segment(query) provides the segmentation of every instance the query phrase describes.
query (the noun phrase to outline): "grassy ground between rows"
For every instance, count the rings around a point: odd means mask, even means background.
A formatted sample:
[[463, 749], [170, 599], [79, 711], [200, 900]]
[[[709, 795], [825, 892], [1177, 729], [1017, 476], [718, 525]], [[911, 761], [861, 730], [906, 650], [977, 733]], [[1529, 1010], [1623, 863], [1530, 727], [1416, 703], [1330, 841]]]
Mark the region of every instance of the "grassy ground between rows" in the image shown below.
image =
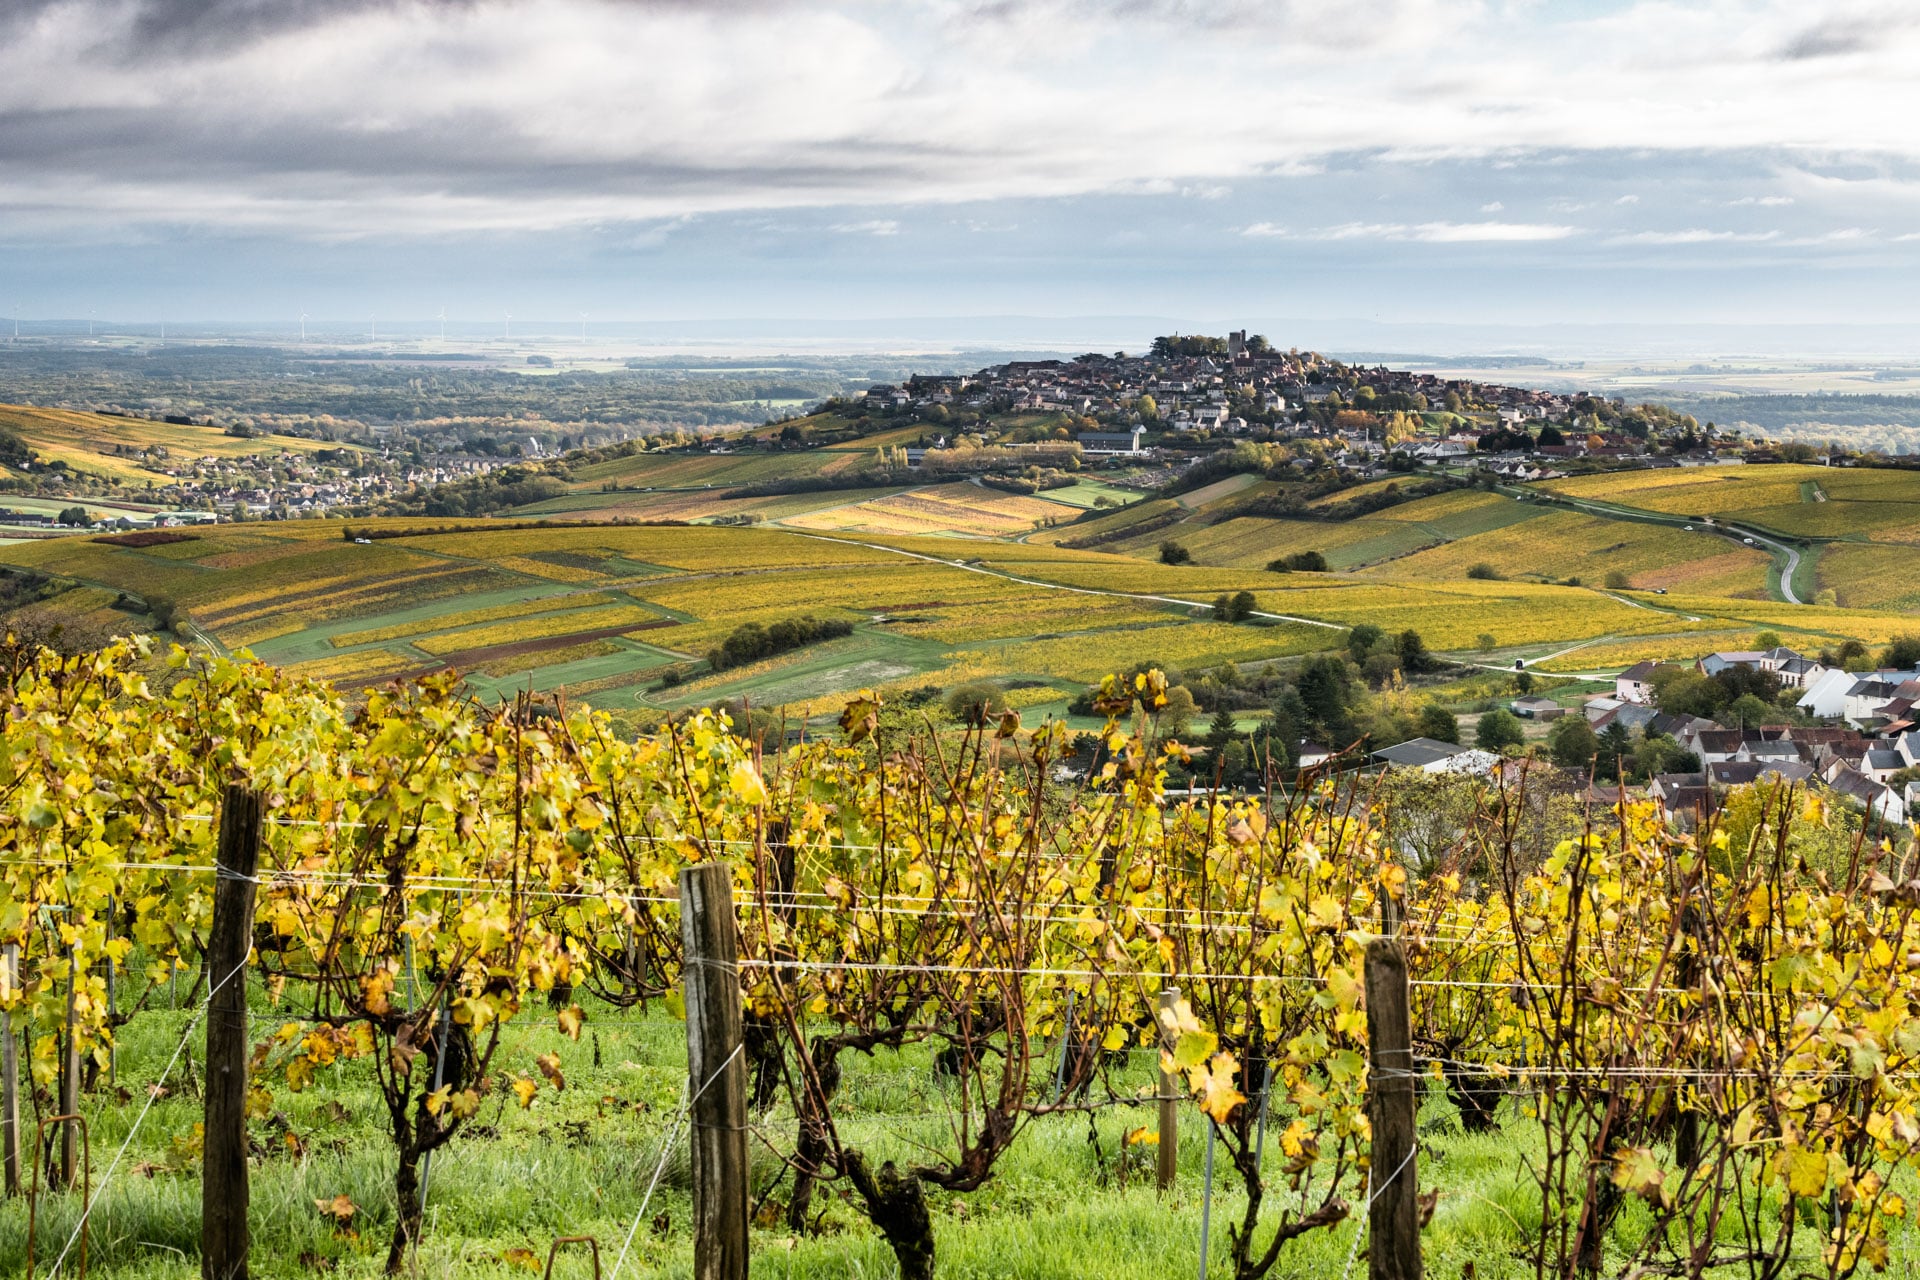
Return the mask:
[[[689, 1176], [684, 1135], [661, 1156], [684, 1083], [684, 1026], [670, 1016], [597, 1009], [577, 1043], [532, 1010], [509, 1034], [494, 1075], [528, 1072], [535, 1053], [559, 1053], [567, 1088], [542, 1088], [532, 1109], [521, 1111], [497, 1088], [469, 1129], [434, 1159], [425, 1239], [418, 1274], [463, 1280], [537, 1273], [555, 1236], [591, 1234], [600, 1242], [607, 1277], [637, 1221], [622, 1276], [664, 1280], [691, 1275]], [[1116, 1158], [1128, 1129], [1152, 1123], [1145, 1105], [1043, 1119], [1026, 1129], [985, 1189], [967, 1196], [933, 1193], [940, 1275], [955, 1278], [1014, 1276], [1064, 1280], [1151, 1280], [1198, 1272], [1206, 1127], [1183, 1108], [1178, 1185], [1164, 1196], [1153, 1191], [1148, 1162], [1122, 1175]], [[392, 1219], [391, 1150], [381, 1128], [381, 1105], [365, 1062], [329, 1068], [301, 1095], [276, 1087], [271, 1116], [253, 1123], [252, 1272], [259, 1277], [378, 1276]], [[125, 1100], [103, 1085], [82, 1101], [92, 1126], [97, 1199], [91, 1226], [90, 1274], [121, 1280], [186, 1280], [198, 1274], [197, 1094], [174, 1072], [168, 1092], [145, 1109], [151, 1084], [186, 1035], [197, 1059], [203, 1033], [184, 1013], [162, 1010], [137, 1016], [123, 1031], [119, 1080]], [[1423, 1239], [1427, 1273], [1439, 1279], [1517, 1280], [1533, 1270], [1520, 1253], [1541, 1216], [1526, 1168], [1538, 1132], [1515, 1112], [1499, 1134], [1465, 1135], [1450, 1104], [1432, 1094], [1421, 1112], [1421, 1185], [1440, 1188], [1439, 1208]], [[879, 1159], [910, 1160], [947, 1142], [952, 1100], [923, 1049], [850, 1061], [837, 1106], [844, 1134]], [[817, 1234], [797, 1236], [771, 1211], [752, 1231], [754, 1274], [815, 1280], [863, 1280], [896, 1274], [891, 1252], [842, 1196], [825, 1196]], [[1346, 1276], [1359, 1225], [1352, 1220], [1289, 1245], [1274, 1275], [1293, 1278]], [[791, 1143], [792, 1118], [779, 1106], [756, 1122], [753, 1194], [780, 1206], [786, 1186], [775, 1150]], [[40, 1275], [74, 1230], [79, 1197], [49, 1194], [40, 1202]], [[1214, 1195], [1210, 1275], [1225, 1275], [1226, 1230], [1245, 1206], [1222, 1159]], [[18, 1198], [0, 1202], [0, 1274], [25, 1274], [26, 1204]], [[1909, 1229], [1894, 1236], [1894, 1275], [1915, 1276], [1920, 1243]], [[262, 1039], [287, 1016], [255, 992], [254, 1034]], [[344, 1194], [358, 1210], [341, 1230], [318, 1206]], [[1147, 1090], [1151, 1060], [1139, 1054], [1123, 1089]], [[556, 1276], [589, 1275], [583, 1252], [556, 1266]], [[1269, 1169], [1280, 1164], [1275, 1124], [1270, 1127]], [[1619, 1231], [1629, 1239], [1640, 1223], [1630, 1207]], [[640, 1212], [656, 1167], [661, 1183]], [[1286, 1193], [1270, 1180], [1269, 1207]]]

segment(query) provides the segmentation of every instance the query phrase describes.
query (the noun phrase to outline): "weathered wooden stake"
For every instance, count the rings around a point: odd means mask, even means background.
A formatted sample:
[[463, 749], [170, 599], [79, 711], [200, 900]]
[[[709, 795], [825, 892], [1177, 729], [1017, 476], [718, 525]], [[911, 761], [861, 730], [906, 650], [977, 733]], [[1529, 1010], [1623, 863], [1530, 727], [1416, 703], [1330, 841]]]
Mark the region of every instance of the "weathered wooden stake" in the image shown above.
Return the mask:
[[[106, 988], [108, 1007], [108, 1074], [110, 1087], [117, 1087], [117, 996], [116, 992], [117, 966], [110, 953], [107, 957]], [[113, 918], [117, 904], [110, 899], [106, 932], [106, 941], [112, 942]]]
[[1271, 1092], [1272, 1060], [1270, 1049], [1263, 1049], [1264, 1068], [1262, 1078], [1255, 1157], [1257, 1177], [1260, 1173], [1263, 1167], [1265, 1139]]
[[[65, 1026], [60, 1071], [60, 1114], [72, 1115], [79, 1113], [80, 1056], [76, 1033], [76, 993], [77, 975], [81, 961], [77, 943], [70, 951], [66, 997]], [[72, 1184], [78, 1156], [76, 1126], [66, 1125], [62, 1129], [58, 1184], [62, 1190]]]
[[[9, 1196], [20, 1194], [20, 1113], [18, 1089], [18, 1040], [13, 1027], [10, 1013], [0, 1011], [0, 1145], [3, 1151], [5, 1193]], [[18, 952], [17, 945], [8, 943], [0, 962], [5, 968], [0, 971], [9, 993], [17, 990], [19, 985]]]
[[1064, 1026], [1060, 1044], [1060, 1055], [1056, 1070], [1055, 1091], [1055, 1102], [1063, 1101], [1064, 1096], [1064, 1086], [1068, 1060], [1073, 1050], [1074, 1018], [1078, 991], [1071, 991], [1067, 1008], [1065, 1012]]
[[683, 948], [691, 1121], [695, 1280], [744, 1280], [748, 1272], [748, 1190], [746, 1068], [731, 867], [723, 863], [707, 863], [683, 869], [679, 881]]
[[[1176, 1180], [1178, 1148], [1178, 1096], [1177, 1075], [1162, 1069], [1159, 1074], [1157, 1137], [1156, 1187], [1163, 1191], [1171, 1188]], [[1170, 1016], [1179, 998], [1178, 988], [1166, 988], [1159, 994], [1157, 1009]], [[1164, 1044], [1166, 1037], [1163, 1024], [1160, 1040]]]
[[1208, 1123], [1207, 1128], [1199, 1257], [1198, 1280], [1207, 1280], [1211, 1209], [1211, 1197], [1214, 1169], [1214, 1150], [1216, 1131], [1214, 1124]]
[[1423, 1272], [1420, 1244], [1417, 1162], [1414, 1154], [1416, 1093], [1411, 1042], [1408, 979], [1403, 947], [1396, 939], [1378, 938], [1368, 944], [1365, 975], [1370, 1061], [1368, 1104], [1372, 1132], [1369, 1231], [1369, 1280], [1421, 1280]]
[[259, 794], [243, 786], [229, 785], [222, 809], [211, 927], [205, 954], [210, 991], [206, 1027], [202, 1223], [202, 1280], [247, 1280], [249, 1243], [248, 1220], [249, 1196], [246, 1120], [248, 1033], [245, 969], [250, 954], [254, 922], [255, 881], [263, 825]]

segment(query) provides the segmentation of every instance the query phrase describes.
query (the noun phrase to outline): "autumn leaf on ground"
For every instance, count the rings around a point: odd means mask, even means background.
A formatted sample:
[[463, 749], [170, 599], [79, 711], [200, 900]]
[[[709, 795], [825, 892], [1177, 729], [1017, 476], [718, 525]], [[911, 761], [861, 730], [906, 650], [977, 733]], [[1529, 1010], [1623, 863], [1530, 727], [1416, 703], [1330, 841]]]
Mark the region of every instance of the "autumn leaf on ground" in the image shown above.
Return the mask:
[[330, 1198], [316, 1198], [314, 1202], [321, 1215], [330, 1219], [336, 1230], [342, 1229], [350, 1225], [359, 1209], [347, 1194], [343, 1193]]
[[515, 1077], [511, 1083], [511, 1087], [522, 1109], [529, 1108], [537, 1093], [537, 1083], [530, 1078], [522, 1077]]
[[503, 1263], [534, 1271], [540, 1270], [542, 1265], [538, 1255], [529, 1249], [517, 1246], [506, 1249], [499, 1257]]

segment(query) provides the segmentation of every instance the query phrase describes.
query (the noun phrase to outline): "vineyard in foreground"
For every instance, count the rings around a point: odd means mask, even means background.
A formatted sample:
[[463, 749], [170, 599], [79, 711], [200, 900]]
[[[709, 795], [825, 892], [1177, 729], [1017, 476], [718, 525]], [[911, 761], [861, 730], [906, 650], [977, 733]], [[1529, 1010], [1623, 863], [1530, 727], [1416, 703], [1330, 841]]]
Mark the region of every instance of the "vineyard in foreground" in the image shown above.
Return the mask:
[[[1843, 1276], [1911, 1259], [1920, 1129], [1920, 886], [1911, 831], [1873, 831], [1793, 791], [1741, 791], [1699, 832], [1671, 831], [1637, 810], [1585, 812], [1509, 783], [1461, 813], [1450, 838], [1404, 853], [1365, 787], [1304, 784], [1246, 800], [1166, 797], [1157, 676], [1102, 686], [1107, 761], [1086, 784], [1054, 781], [1064, 734], [1007, 716], [957, 738], [926, 735], [876, 697], [851, 700], [838, 735], [763, 757], [711, 715], [626, 741], [598, 714], [527, 700], [490, 710], [456, 696], [450, 676], [369, 695], [364, 706], [261, 664], [171, 656], [164, 680], [124, 643], [84, 658], [12, 654], [0, 778], [0, 939], [17, 959], [0, 1001], [22, 1045], [23, 1180], [73, 1183], [34, 1205], [37, 1268], [117, 1276], [197, 1275], [199, 1146], [193, 1068], [202, 1012], [235, 982], [251, 1007], [248, 1115], [255, 1273], [520, 1274], [557, 1234], [596, 1233], [611, 1275], [685, 1274], [685, 1067], [679, 873], [693, 864], [731, 869], [745, 1013], [755, 1267], [812, 1275], [971, 1273], [1147, 1275], [1194, 1266], [1198, 1146], [1184, 1144], [1173, 1195], [1152, 1198], [1152, 1079], [1171, 1072], [1210, 1157], [1213, 1273], [1245, 1278], [1351, 1266], [1368, 1197], [1403, 1171], [1373, 1167], [1368, 1025], [1362, 966], [1369, 943], [1391, 930], [1407, 960], [1422, 1124], [1416, 1176], [1429, 1201], [1428, 1268], [1437, 1274]], [[255, 899], [242, 965], [210, 964], [215, 896], [243, 881]], [[258, 797], [261, 840], [254, 874], [213, 874], [237, 797]], [[91, 1164], [57, 1140], [43, 1170], [30, 1157], [39, 1120], [76, 1108], [92, 1122]], [[0, 1208], [0, 1262], [23, 1272], [30, 1214], [16, 1199]]]

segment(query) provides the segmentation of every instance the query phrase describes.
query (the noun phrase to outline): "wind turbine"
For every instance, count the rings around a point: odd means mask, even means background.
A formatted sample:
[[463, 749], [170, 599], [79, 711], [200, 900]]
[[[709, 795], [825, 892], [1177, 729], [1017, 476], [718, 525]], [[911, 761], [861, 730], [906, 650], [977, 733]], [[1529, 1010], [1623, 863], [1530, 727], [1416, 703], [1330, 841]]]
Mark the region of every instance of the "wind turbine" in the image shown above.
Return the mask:
[[370, 322], [369, 341], [371, 343], [377, 340], [376, 325], [376, 320], [370, 316]]
[[510, 312], [503, 312], [505, 324], [505, 340], [510, 342], [511, 336], [511, 316]]
[[444, 305], [439, 308], [438, 317], [440, 324], [440, 340], [444, 343], [446, 339], [446, 311]]
[[94, 324], [95, 310], [89, 307], [88, 316], [88, 335], [90, 339], [94, 334]]
[[580, 312], [581, 328], [581, 341], [584, 346], [586, 340], [586, 322], [588, 318], [588, 313]]
[[299, 317], [300, 325], [300, 339], [303, 344], [306, 340], [305, 323], [308, 318], [307, 313], [302, 312]]

